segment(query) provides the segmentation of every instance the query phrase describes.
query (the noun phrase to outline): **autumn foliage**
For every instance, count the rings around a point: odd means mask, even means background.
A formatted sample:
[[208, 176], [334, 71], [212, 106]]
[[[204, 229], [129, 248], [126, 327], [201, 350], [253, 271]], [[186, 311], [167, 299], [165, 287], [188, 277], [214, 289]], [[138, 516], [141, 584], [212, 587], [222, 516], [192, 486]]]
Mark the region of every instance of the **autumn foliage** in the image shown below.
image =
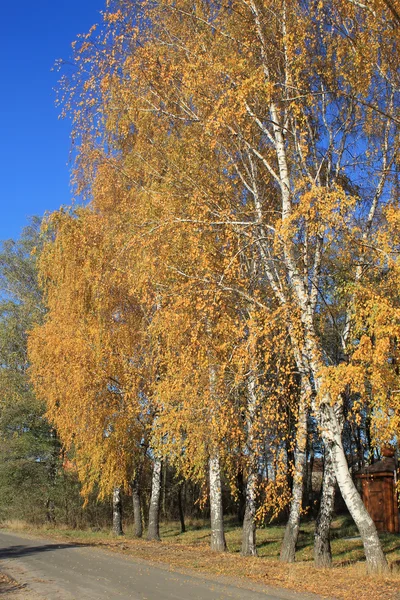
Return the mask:
[[253, 503], [251, 521], [278, 515], [290, 503], [292, 478], [302, 484], [302, 465], [292, 457], [306, 452], [307, 432], [296, 426], [297, 419], [314, 427], [312, 435], [331, 457], [339, 488], [361, 532], [371, 568], [385, 568], [376, 533], [348, 475], [341, 429], [367, 421], [371, 452], [397, 439], [400, 415], [399, 346], [399, 131], [398, 11], [395, 2], [338, 0], [326, 2], [236, 0], [229, 3], [108, 1], [102, 23], [74, 43], [74, 71], [63, 70], [59, 100], [64, 114], [72, 116], [75, 149], [74, 184], [82, 203], [52, 214], [46, 224], [47, 239], [38, 264], [48, 310], [45, 322], [30, 333], [31, 375], [37, 394], [47, 402], [49, 416], [74, 459], [87, 493], [97, 484], [104, 495], [117, 486], [129, 486], [146, 445], [151, 456], [166, 457], [180, 475], [202, 483], [206, 499], [210, 462], [216, 459], [234, 496], [237, 492], [237, 473], [244, 473]]

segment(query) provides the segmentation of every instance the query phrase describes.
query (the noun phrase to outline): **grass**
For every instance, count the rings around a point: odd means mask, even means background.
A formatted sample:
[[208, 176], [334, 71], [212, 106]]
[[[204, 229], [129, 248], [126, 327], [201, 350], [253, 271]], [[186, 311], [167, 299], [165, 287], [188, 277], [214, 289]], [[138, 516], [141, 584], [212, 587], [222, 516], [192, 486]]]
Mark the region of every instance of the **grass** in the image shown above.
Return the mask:
[[391, 568], [390, 574], [373, 576], [367, 574], [361, 539], [357, 538], [357, 531], [349, 518], [342, 517], [335, 519], [332, 528], [333, 569], [316, 569], [313, 565], [313, 541], [314, 521], [305, 521], [301, 526], [296, 563], [291, 565], [285, 565], [279, 562], [279, 553], [284, 531], [284, 526], [268, 526], [257, 530], [258, 558], [240, 557], [241, 530], [233, 520], [226, 520], [226, 537], [229, 553], [216, 554], [209, 551], [210, 537], [209, 523], [201, 520], [188, 521], [186, 533], [180, 534], [179, 524], [174, 522], [163, 523], [160, 527], [162, 543], [134, 539], [131, 525], [126, 526], [124, 538], [115, 538], [109, 530], [71, 530], [61, 527], [30, 527], [21, 522], [6, 522], [2, 526], [14, 531], [24, 530], [33, 533], [39, 533], [58, 539], [97, 546], [157, 563], [163, 563], [175, 569], [186, 569], [211, 575], [223, 575], [236, 578], [239, 572], [243, 577], [262, 584], [306, 592], [315, 592], [322, 596], [344, 600], [400, 600], [400, 536], [388, 534], [381, 535], [382, 544]]
[[[362, 542], [355, 526], [350, 517], [339, 517], [333, 522], [331, 532], [331, 542], [334, 566], [342, 565], [364, 560], [364, 552]], [[200, 521], [190, 521], [187, 525], [187, 533], [180, 534], [179, 524], [175, 522], [161, 524], [159, 531], [164, 542], [209, 548], [211, 534], [208, 522]], [[260, 558], [266, 558], [274, 560], [278, 559], [284, 532], [284, 526], [268, 526], [257, 529], [257, 538], [258, 554]], [[313, 544], [315, 521], [309, 520], [302, 524], [299, 536], [296, 561], [313, 562]], [[400, 564], [400, 535], [388, 534], [381, 534], [381, 540], [385, 554], [392, 565]], [[232, 520], [225, 520], [225, 533], [229, 552], [240, 553], [241, 545], [241, 528]], [[133, 537], [133, 533], [128, 526], [126, 533], [127, 537]]]

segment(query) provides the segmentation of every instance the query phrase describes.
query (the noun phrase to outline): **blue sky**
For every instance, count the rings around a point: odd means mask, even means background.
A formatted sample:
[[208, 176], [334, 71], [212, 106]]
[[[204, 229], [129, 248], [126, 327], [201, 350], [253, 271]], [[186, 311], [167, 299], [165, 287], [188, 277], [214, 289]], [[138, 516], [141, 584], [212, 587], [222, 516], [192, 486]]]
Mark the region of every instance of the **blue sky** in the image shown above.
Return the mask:
[[6, 0], [2, 3], [0, 33], [0, 171], [1, 175], [0, 198], [1, 203], [0, 224], [0, 239], [17, 237], [31, 215], [41, 215], [47, 210], [54, 210], [71, 201], [68, 163], [70, 144], [70, 122], [58, 119], [58, 110], [55, 106], [55, 87], [59, 74], [51, 70], [56, 58], [68, 58], [71, 54], [71, 43], [79, 33], [85, 32], [101, 18], [100, 11], [104, 9], [106, 0], [21, 0], [17, 3]]

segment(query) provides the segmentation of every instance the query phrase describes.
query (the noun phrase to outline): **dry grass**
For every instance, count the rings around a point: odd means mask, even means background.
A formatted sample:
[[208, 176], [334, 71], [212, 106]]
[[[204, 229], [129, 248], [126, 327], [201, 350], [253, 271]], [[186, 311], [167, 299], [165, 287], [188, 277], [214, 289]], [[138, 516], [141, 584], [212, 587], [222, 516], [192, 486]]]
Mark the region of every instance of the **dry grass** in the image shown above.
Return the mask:
[[[229, 552], [224, 554], [214, 554], [209, 549], [210, 531], [208, 525], [202, 521], [193, 521], [188, 524], [188, 532], [180, 535], [177, 523], [166, 523], [161, 526], [162, 543], [156, 543], [133, 539], [131, 528], [127, 527], [125, 538], [115, 539], [109, 531], [82, 531], [51, 528], [27, 528], [32, 533], [40, 533], [59, 539], [99, 546], [156, 563], [162, 563], [179, 570], [186, 569], [200, 573], [223, 575], [236, 578], [238, 574], [253, 581], [270, 586], [284, 587], [292, 590], [317, 593], [321, 596], [347, 600], [400, 600], [400, 536], [390, 535], [382, 536], [382, 542], [391, 567], [391, 574], [373, 576], [367, 575], [361, 541], [355, 538], [355, 528], [344, 518], [334, 521], [332, 546], [335, 566], [331, 569], [316, 569], [312, 562], [312, 544], [313, 522], [305, 523], [301, 530], [296, 564], [283, 566], [278, 560], [280, 544], [283, 536], [283, 527], [266, 527], [258, 531], [259, 558], [240, 557], [240, 528], [228, 521], [226, 535]], [[6, 528], [15, 529], [10, 522]], [[23, 525], [19, 524], [18, 531]]]
[[17, 519], [10, 519], [3, 522], [1, 526], [8, 529], [15, 531], [26, 531], [30, 526], [24, 521]]

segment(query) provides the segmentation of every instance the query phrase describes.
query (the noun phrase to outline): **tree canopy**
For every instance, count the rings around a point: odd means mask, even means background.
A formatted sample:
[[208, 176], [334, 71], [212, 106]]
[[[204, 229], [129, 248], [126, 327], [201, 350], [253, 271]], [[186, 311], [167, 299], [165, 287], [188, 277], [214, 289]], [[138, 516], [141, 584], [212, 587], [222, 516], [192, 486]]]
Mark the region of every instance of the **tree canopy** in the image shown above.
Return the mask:
[[[53, 214], [48, 222], [54, 234], [44, 247], [39, 265], [48, 311], [44, 323], [33, 330], [30, 342], [33, 382], [66, 446], [75, 450], [78, 470], [89, 488], [97, 481], [105, 492], [132, 477], [137, 449], [146, 437], [155, 455], [169, 455], [182, 474], [203, 480], [220, 466], [232, 483], [239, 469], [264, 477], [263, 507], [282, 506], [288, 501], [286, 469], [295, 447], [303, 453], [307, 436], [301, 424], [314, 417], [343, 497], [360, 530], [370, 568], [386, 568], [377, 533], [350, 477], [342, 435], [343, 421], [360, 423], [368, 412], [370, 443], [378, 448], [397, 439], [399, 423], [398, 201], [399, 115], [398, 13], [394, 5], [378, 0], [363, 4], [349, 0], [327, 2], [237, 0], [230, 3], [109, 1], [101, 23], [74, 44], [74, 69], [61, 79], [60, 98], [64, 113], [72, 116], [76, 158], [73, 178], [78, 192], [86, 201], [86, 206]], [[298, 420], [297, 434], [289, 419]]]

